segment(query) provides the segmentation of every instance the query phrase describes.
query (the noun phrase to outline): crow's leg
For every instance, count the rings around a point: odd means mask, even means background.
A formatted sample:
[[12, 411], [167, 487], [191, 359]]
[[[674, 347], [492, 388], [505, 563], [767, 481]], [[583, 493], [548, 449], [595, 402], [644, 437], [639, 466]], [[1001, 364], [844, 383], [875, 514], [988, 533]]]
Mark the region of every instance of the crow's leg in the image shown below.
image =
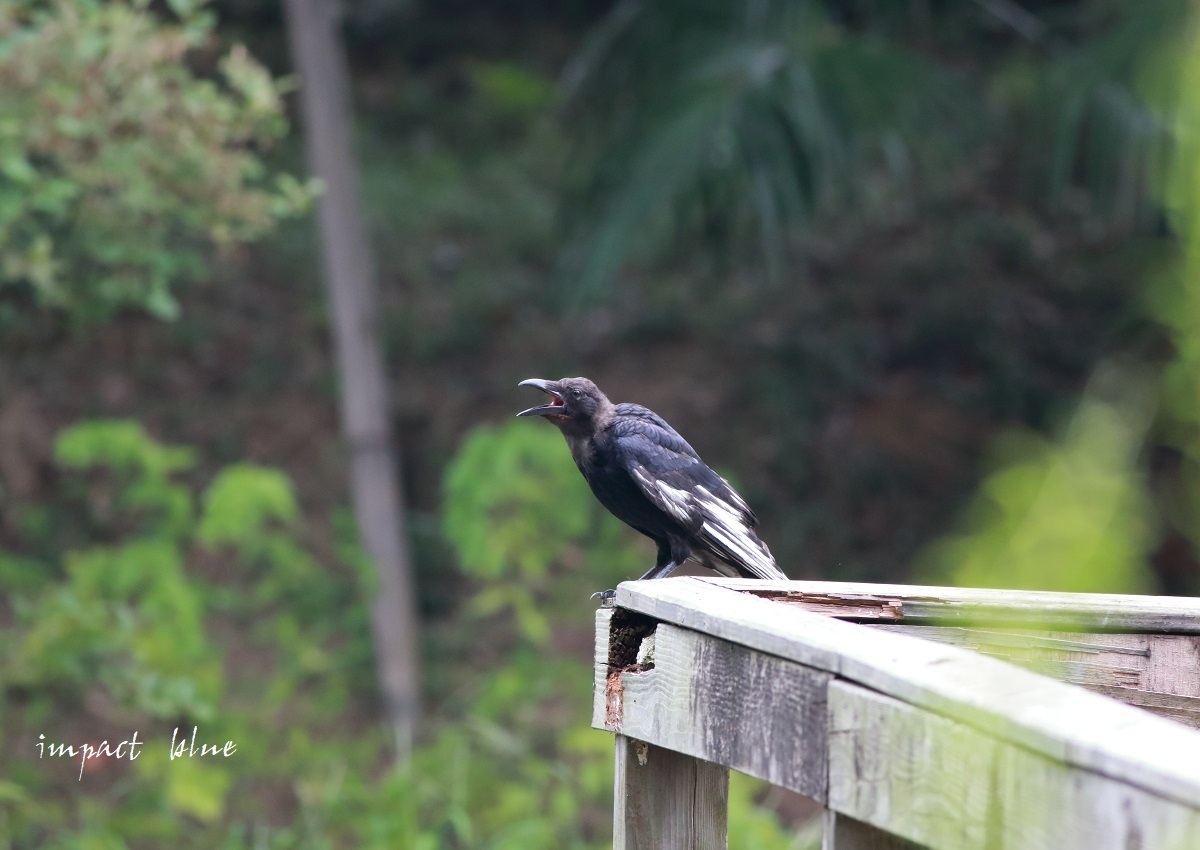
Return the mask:
[[666, 577], [679, 567], [685, 559], [673, 559], [664, 564], [657, 564], [642, 575], [638, 580], [646, 580], [662, 578]]
[[690, 548], [668, 539], [658, 541], [658, 548], [656, 564], [642, 575], [638, 580], [646, 580], [664, 578], [685, 562], [690, 555]]
[[[657, 560], [655, 565], [644, 573], [638, 580], [645, 580], [663, 578], [669, 575], [683, 563], [690, 555], [690, 551], [685, 547], [673, 546], [670, 541], [659, 541]], [[615, 591], [611, 589], [592, 594], [591, 598], [601, 598], [604, 606], [611, 606]]]

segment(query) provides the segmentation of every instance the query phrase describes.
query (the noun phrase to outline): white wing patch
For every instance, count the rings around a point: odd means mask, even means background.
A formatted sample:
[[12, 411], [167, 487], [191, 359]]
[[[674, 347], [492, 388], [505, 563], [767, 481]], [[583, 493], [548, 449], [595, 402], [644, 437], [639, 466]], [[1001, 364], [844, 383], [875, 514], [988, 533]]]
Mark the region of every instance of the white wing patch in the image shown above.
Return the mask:
[[750, 508], [740, 496], [732, 487], [726, 479], [720, 478], [729, 494], [730, 500], [735, 508], [744, 515], [753, 516], [753, 512]]
[[757, 540], [746, 520], [745, 514], [750, 512], [747, 507], [743, 512], [744, 502], [735, 494], [736, 503], [732, 505], [716, 497], [702, 486], [696, 486], [695, 491], [696, 502], [703, 512], [705, 518], [702, 527], [702, 532], [721, 548], [763, 578], [787, 578], [776, 565], [763, 543]]
[[[719, 559], [739, 563], [759, 577], [765, 579], [786, 579], [786, 575], [778, 568], [766, 547], [752, 531], [753, 514], [743, 500], [730, 488], [731, 497], [729, 501], [717, 497], [706, 488], [698, 484], [690, 491], [677, 488], [655, 478], [644, 468], [636, 465], [632, 471], [646, 495], [685, 528], [692, 529], [705, 541]], [[710, 562], [707, 556], [701, 554], [698, 560], [721, 572], [726, 572], [723, 564]], [[727, 574], [737, 575], [735, 570]]]
[[669, 513], [675, 519], [686, 527], [691, 525], [694, 517], [693, 508], [693, 498], [688, 492], [672, 487], [661, 481], [656, 480], [641, 467], [634, 467], [634, 473], [644, 490], [648, 493], [657, 492], [660, 497], [657, 501], [661, 507]]

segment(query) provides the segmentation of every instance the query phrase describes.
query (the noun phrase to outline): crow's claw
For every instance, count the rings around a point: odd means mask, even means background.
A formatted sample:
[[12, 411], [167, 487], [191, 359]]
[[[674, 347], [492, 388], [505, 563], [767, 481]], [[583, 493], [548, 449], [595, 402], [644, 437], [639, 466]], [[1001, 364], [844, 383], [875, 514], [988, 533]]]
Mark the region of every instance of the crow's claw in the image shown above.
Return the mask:
[[615, 593], [616, 592], [613, 588], [608, 590], [600, 591], [592, 594], [590, 598], [593, 599], [600, 598], [602, 602], [602, 607], [612, 607], [614, 603]]

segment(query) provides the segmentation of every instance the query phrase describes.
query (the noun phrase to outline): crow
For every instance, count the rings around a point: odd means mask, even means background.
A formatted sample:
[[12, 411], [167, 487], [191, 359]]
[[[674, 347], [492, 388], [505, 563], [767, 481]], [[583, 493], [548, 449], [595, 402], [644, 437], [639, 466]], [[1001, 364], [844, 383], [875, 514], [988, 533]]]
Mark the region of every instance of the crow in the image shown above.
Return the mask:
[[[577, 377], [558, 380], [528, 379], [518, 385], [535, 387], [551, 396], [550, 403], [524, 410], [516, 416], [542, 416], [560, 429], [567, 442], [576, 465], [601, 504], [622, 521], [657, 543], [657, 562], [640, 579], [664, 578], [690, 558], [726, 576], [786, 580], [764, 542], [753, 532], [758, 518], [727, 482], [704, 463], [692, 447], [665, 420], [644, 406], [629, 403], [613, 404], [589, 378]], [[614, 591], [595, 594], [610, 599]]]

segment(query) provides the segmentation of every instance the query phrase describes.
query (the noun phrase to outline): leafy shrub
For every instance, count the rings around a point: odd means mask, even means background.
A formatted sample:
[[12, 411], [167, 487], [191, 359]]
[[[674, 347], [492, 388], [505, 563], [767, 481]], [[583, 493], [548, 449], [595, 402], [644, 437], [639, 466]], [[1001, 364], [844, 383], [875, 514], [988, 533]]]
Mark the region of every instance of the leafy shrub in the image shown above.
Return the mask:
[[55, 0], [49, 3], [18, 0], [0, 5], [0, 285], [29, 287], [40, 302], [68, 310], [76, 319], [99, 320], [122, 306], [140, 306], [161, 317], [173, 317], [178, 309], [169, 285], [202, 272], [204, 244], [226, 247], [261, 236], [280, 217], [305, 206], [311, 192], [289, 175], [278, 175], [270, 186], [258, 153], [286, 132], [278, 83], [240, 47], [219, 62], [222, 84], [200, 77], [185, 64], [189, 52], [211, 42], [213, 22], [193, 0], [175, 0], [176, 23], [164, 24], [149, 10], [147, 0]]
[[515, 422], [502, 427], [481, 426], [471, 432], [446, 472], [444, 527], [465, 572], [483, 583], [472, 603], [478, 613], [512, 612], [526, 638], [543, 643], [551, 633], [546, 611], [557, 610], [577, 621], [586, 614], [589, 593], [642, 573], [652, 557], [652, 546], [633, 543], [634, 535], [600, 508], [575, 468], [557, 431], [530, 422]]
[[[365, 620], [335, 615], [361, 600], [352, 584], [350, 593], [306, 551], [297, 525], [299, 513], [290, 482], [279, 471], [241, 464], [220, 471], [200, 500], [175, 477], [195, 467], [195, 451], [158, 444], [133, 421], [93, 420], [67, 428], [55, 439], [55, 457], [64, 474], [61, 501], [51, 513], [85, 513], [91, 535], [82, 546], [65, 546], [53, 561], [7, 554], [0, 584], [11, 601], [11, 621], [0, 632], [8, 650], [0, 664], [0, 703], [9, 721], [3, 759], [21, 766], [0, 805], [0, 834], [11, 846], [122, 847], [155, 838], [180, 846], [210, 846], [211, 835], [200, 829], [188, 845], [184, 838], [193, 823], [216, 827], [239, 814], [230, 792], [239, 783], [262, 781], [262, 772], [243, 763], [165, 759], [171, 727], [214, 729], [235, 740], [249, 758], [277, 747], [283, 764], [292, 766], [313, 755], [286, 744], [290, 734], [273, 720], [286, 705], [303, 725], [336, 715], [321, 698], [307, 703], [300, 695], [316, 673], [323, 675], [327, 694], [345, 693], [354, 664], [335, 665], [328, 659], [331, 634], [353, 622], [365, 632]], [[127, 765], [85, 765], [85, 774], [100, 773], [100, 786], [83, 784], [58, 760], [29, 761], [38, 734], [76, 744], [104, 737], [119, 741], [137, 728], [146, 746], [138, 760]], [[230, 666], [230, 654], [254, 648], [272, 657], [271, 674], [249, 688], [239, 665]], [[197, 575], [195, 564], [231, 558], [237, 565], [224, 586]], [[227, 621], [219, 631], [211, 623], [218, 615]]]

